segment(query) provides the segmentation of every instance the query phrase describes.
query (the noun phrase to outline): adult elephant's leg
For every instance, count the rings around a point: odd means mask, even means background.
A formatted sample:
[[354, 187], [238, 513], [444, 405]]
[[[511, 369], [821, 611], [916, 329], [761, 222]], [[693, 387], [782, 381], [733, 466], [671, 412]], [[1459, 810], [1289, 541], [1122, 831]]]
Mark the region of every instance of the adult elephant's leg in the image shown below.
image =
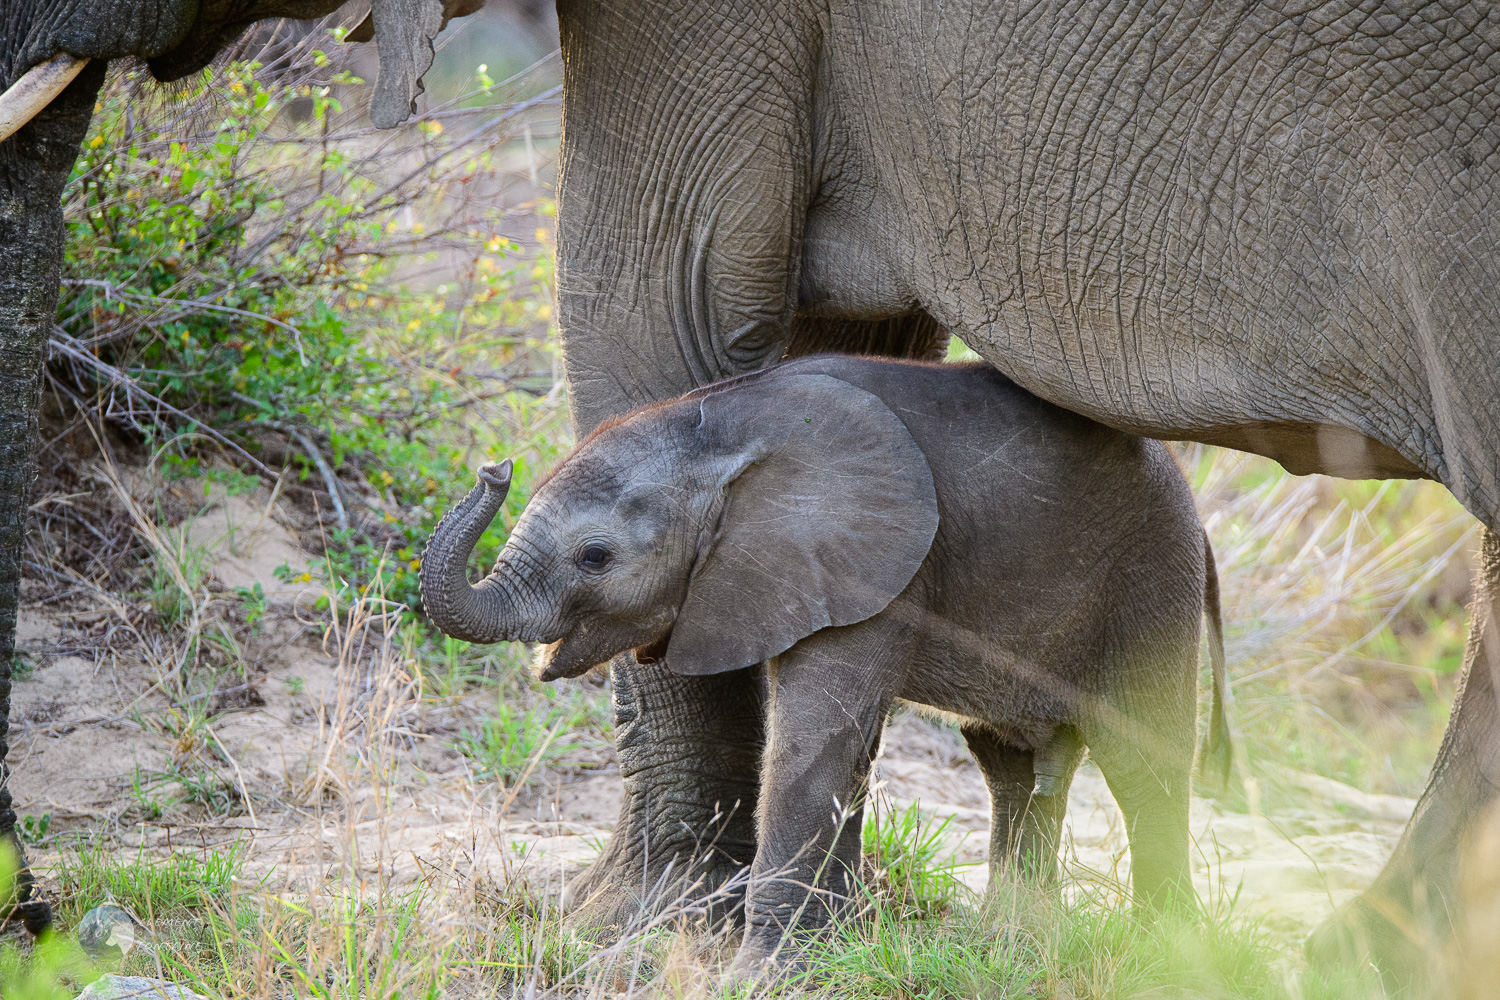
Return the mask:
[[[44, 111], [0, 146], [0, 840], [21, 860], [6, 766], [12, 668], [24, 539], [30, 488], [34, 475], [32, 453], [43, 363], [56, 309], [62, 258], [61, 191], [86, 130], [105, 66], [102, 61], [89, 66]], [[23, 861], [4, 911], [38, 934], [51, 920], [46, 902], [32, 899], [32, 877]]]
[[763, 735], [761, 679], [757, 670], [744, 670], [708, 677], [677, 677], [658, 664], [641, 665], [628, 653], [611, 663], [617, 748], [625, 796], [613, 835], [601, 857], [567, 887], [567, 903], [581, 927], [618, 933], [639, 919], [668, 907], [708, 902], [710, 917], [723, 917], [740, 903], [744, 888], [725, 888], [725, 883], [752, 863], [756, 851], [755, 813]]
[[1390, 860], [1369, 890], [1331, 916], [1308, 940], [1309, 959], [1316, 965], [1377, 966], [1391, 986], [1401, 986], [1420, 974], [1441, 943], [1450, 939], [1460, 899], [1460, 860], [1465, 841], [1496, 800], [1500, 778], [1500, 612], [1500, 536], [1486, 528], [1482, 537], [1475, 600], [1459, 692], [1429, 782]]

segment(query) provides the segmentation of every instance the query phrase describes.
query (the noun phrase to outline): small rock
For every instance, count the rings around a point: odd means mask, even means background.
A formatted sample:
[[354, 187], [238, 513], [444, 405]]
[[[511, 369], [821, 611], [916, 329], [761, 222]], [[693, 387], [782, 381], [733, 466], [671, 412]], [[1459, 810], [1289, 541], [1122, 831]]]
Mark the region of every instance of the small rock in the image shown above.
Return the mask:
[[80, 921], [77, 930], [78, 942], [88, 954], [93, 957], [125, 955], [146, 937], [146, 933], [125, 910], [113, 904], [107, 903], [95, 907], [86, 913]]
[[152, 978], [106, 974], [88, 985], [76, 1000], [207, 1000], [188, 988], [172, 982]]

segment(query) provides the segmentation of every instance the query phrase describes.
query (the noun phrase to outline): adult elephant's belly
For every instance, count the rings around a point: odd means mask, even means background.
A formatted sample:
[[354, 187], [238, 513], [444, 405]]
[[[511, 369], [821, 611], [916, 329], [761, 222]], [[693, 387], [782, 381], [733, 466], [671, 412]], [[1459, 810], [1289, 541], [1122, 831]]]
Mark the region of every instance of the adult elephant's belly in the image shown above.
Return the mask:
[[[1089, 82], [1087, 70], [1062, 58], [988, 67], [973, 89], [952, 86], [888, 98], [871, 148], [904, 152], [880, 157], [879, 187], [906, 208], [912, 290], [924, 309], [1015, 380], [1048, 400], [1132, 433], [1229, 445], [1269, 455], [1296, 472], [1325, 472], [1348, 477], [1430, 477], [1444, 482], [1481, 520], [1500, 522], [1500, 147], [1479, 149], [1463, 137], [1500, 117], [1500, 86], [1493, 79], [1419, 94], [1393, 92], [1378, 71], [1354, 67], [1333, 82], [1310, 66], [1256, 78], [1264, 59], [1224, 64], [1222, 54], [1246, 45], [1227, 23], [1222, 34], [1184, 36], [1174, 69], [1108, 63], [1109, 79]], [[1041, 53], [1058, 40], [1039, 34], [1018, 49]], [[939, 170], [955, 152], [970, 159]]]
[[[1388, 271], [1376, 276], [1353, 267], [1325, 282], [1312, 261], [1267, 246], [1262, 234], [1219, 232], [1211, 249], [1146, 243], [1103, 225], [1087, 234], [1024, 241], [1017, 259], [971, 267], [964, 276], [934, 281], [937, 305], [927, 307], [977, 352], [1037, 395], [1127, 432], [1158, 438], [1194, 440], [1258, 452], [1301, 474], [1319, 472], [1351, 478], [1418, 477], [1440, 479], [1487, 521], [1500, 509], [1500, 366], [1493, 362], [1500, 344], [1500, 273], [1489, 284], [1494, 303], [1456, 316], [1454, 289], [1433, 285], [1401, 291]], [[1231, 271], [1234, 260], [1254, 260]]]
[[[1322, 393], [1332, 387], [1314, 380], [1293, 360], [1275, 369], [1257, 369], [1232, 358], [1213, 358], [1193, 345], [1149, 360], [1109, 354], [1078, 344], [1074, 354], [1042, 355], [1028, 338], [1019, 343], [1004, 318], [974, 330], [960, 327], [960, 334], [978, 353], [1027, 388], [1050, 401], [1130, 433], [1169, 440], [1190, 440], [1253, 452], [1274, 459], [1295, 475], [1321, 473], [1348, 478], [1445, 478], [1445, 452], [1407, 426], [1391, 427], [1391, 422], [1409, 418], [1427, 425], [1433, 420], [1420, 399], [1378, 398], [1386, 393], [1329, 398]], [[1076, 330], [1079, 342], [1129, 339], [1130, 332], [1106, 327]], [[1022, 326], [1023, 336], [1036, 330]]]
[[1016, 381], [1049, 400], [1129, 432], [1231, 445], [1275, 457], [1297, 472], [1438, 478], [1491, 526], [1500, 523], [1500, 144], [1485, 139], [1500, 116], [1500, 63], [1472, 53], [1500, 51], [1500, 19], [1463, 21], [1430, 4], [1395, 24], [1401, 39], [1365, 36], [1358, 2], [1320, 5], [1317, 30], [1279, 4], [1112, 5], [966, 4], [963, 16], [934, 17], [915, 31], [900, 5], [858, 5], [845, 14], [858, 30], [834, 33], [832, 79], [857, 79], [865, 89], [835, 96], [850, 125], [858, 179], [895, 276], [881, 286], [899, 289]]
[[[1228, 196], [1217, 211], [1190, 198], [1158, 212], [1191, 220], [1154, 230], [1132, 202], [1107, 215], [1072, 211], [1059, 219], [1038, 205], [1017, 228], [1007, 254], [982, 248], [973, 260], [955, 260], [947, 228], [929, 243], [934, 272], [918, 280], [926, 307], [984, 357], [1037, 395], [1122, 430], [1151, 437], [1202, 441], [1262, 453], [1297, 473], [1322, 472], [1351, 478], [1434, 477], [1485, 498], [1484, 510], [1495, 510], [1500, 497], [1492, 467], [1464, 483], [1478, 457], [1492, 450], [1500, 399], [1495, 366], [1476, 370], [1466, 347], [1499, 341], [1500, 295], [1489, 314], [1465, 316], [1466, 329], [1432, 303], [1433, 289], [1421, 293], [1423, 315], [1413, 308], [1416, 292], [1399, 288], [1396, 261], [1319, 252], [1336, 241], [1301, 224], [1296, 205], [1268, 200], [1251, 210]], [[1436, 410], [1445, 393], [1447, 412]]]

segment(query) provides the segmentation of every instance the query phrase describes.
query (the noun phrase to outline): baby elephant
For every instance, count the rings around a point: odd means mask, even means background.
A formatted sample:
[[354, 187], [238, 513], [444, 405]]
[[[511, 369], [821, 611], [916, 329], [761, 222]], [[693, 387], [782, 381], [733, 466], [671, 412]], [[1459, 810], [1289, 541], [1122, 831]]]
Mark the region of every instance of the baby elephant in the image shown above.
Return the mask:
[[1029, 395], [991, 367], [824, 356], [796, 360], [636, 411], [597, 430], [538, 488], [489, 576], [475, 587], [466, 581], [465, 559], [505, 499], [510, 464], [481, 468], [479, 485], [439, 525], [424, 556], [420, 579], [427, 613], [449, 635], [481, 644], [510, 639], [542, 643], [541, 678], [574, 677], [626, 650], [684, 676], [765, 667], [768, 728], [757, 817], [758, 843], [745, 904], [746, 933], [734, 969], [744, 975], [787, 957], [786, 932], [824, 924], [858, 868], [864, 786], [891, 703], [900, 698], [956, 717], [989, 785], [993, 801], [992, 874], [1014, 857], [1043, 876], [1051, 872], [1070, 779], [1087, 746], [1127, 820], [1136, 901], [1155, 908], [1189, 900], [1188, 787], [1195, 746], [1197, 654], [1205, 602], [1210, 613], [1216, 702], [1209, 746], [1227, 761], [1216, 573], [1188, 486], [1164, 445], [1115, 431]]

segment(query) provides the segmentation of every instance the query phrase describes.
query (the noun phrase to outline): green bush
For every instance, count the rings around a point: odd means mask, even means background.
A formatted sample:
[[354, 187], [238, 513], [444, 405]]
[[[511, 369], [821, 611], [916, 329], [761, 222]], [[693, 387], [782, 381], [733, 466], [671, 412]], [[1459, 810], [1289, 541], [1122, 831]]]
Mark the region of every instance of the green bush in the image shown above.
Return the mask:
[[472, 469], [483, 457], [522, 455], [508, 510], [481, 542], [476, 559], [491, 559], [527, 495], [530, 471], [549, 463], [567, 432], [554, 378], [546, 254], [528, 256], [500, 233], [500, 208], [474, 193], [492, 170], [502, 134], [450, 144], [437, 121], [376, 138], [347, 120], [338, 95], [355, 91], [362, 81], [333, 69], [324, 53], [305, 45], [278, 59], [274, 75], [255, 62], [232, 64], [173, 97], [140, 97], [133, 71], [112, 74], [64, 198], [67, 227], [65, 277], [53, 354], [53, 380], [82, 413], [95, 412], [143, 443], [168, 475], [226, 482], [233, 491], [261, 479], [318, 508], [326, 528], [326, 554], [307, 571], [333, 589], [367, 583], [384, 556], [387, 596], [415, 607], [420, 548], [436, 521], [473, 483]]
[[180, 852], [163, 859], [147, 855], [143, 849], [127, 859], [99, 844], [86, 844], [64, 853], [52, 870], [59, 889], [65, 916], [74, 924], [88, 910], [104, 902], [112, 902], [143, 919], [203, 909], [228, 898], [241, 875], [246, 847], [239, 841], [222, 850], [203, 851], [200, 856]]

